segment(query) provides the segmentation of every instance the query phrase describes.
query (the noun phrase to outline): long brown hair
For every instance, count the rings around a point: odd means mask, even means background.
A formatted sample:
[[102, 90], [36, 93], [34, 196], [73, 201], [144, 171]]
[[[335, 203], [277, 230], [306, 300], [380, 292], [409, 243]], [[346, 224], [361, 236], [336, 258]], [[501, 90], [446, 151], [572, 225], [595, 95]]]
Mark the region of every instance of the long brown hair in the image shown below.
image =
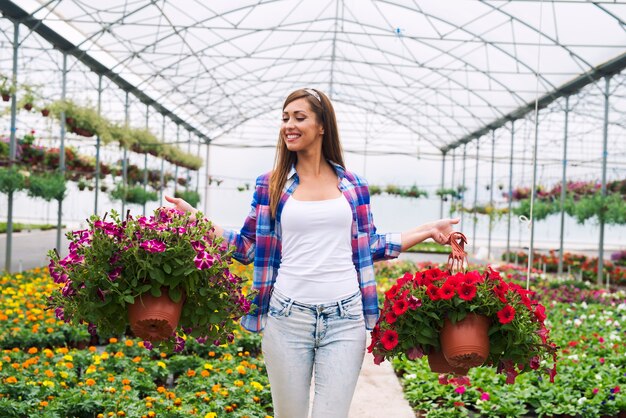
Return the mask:
[[[322, 154], [325, 159], [330, 160], [340, 165], [345, 168], [342, 149], [340, 141], [334, 109], [328, 97], [323, 93], [317, 90], [311, 89], [300, 89], [291, 93], [286, 99], [283, 105], [283, 110], [292, 102], [301, 98], [305, 98], [308, 102], [311, 109], [315, 114], [318, 123], [321, 123], [324, 132], [322, 142]], [[277, 207], [289, 172], [291, 168], [296, 162], [297, 157], [296, 153], [288, 150], [281, 131], [279, 135], [276, 151], [273, 171], [270, 178], [270, 210], [272, 218], [276, 218]]]

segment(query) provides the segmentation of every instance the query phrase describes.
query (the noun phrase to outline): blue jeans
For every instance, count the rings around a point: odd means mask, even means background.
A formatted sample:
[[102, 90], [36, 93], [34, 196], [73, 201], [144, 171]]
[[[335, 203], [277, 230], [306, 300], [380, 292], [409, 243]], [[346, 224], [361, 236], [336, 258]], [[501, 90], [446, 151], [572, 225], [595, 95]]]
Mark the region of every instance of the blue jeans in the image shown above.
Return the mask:
[[318, 305], [303, 304], [287, 297], [274, 290], [270, 300], [269, 314], [262, 341], [262, 349], [270, 382], [275, 418], [308, 418], [310, 388], [313, 371], [315, 372], [315, 392], [312, 411], [312, 418], [347, 418], [365, 352], [366, 332], [362, 309], [361, 293], [359, 292], [338, 302]]

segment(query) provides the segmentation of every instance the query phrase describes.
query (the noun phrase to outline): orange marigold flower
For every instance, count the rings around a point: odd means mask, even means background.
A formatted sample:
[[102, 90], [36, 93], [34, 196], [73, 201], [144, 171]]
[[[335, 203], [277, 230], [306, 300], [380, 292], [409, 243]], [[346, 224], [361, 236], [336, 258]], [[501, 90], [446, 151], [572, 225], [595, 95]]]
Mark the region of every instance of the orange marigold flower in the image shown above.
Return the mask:
[[231, 407], [233, 406], [228, 405], [224, 408], [226, 412], [230, 413], [234, 411], [235, 410]]
[[30, 349], [29, 347], [28, 353], [31, 354], [36, 354], [38, 351], [39, 350], [35, 347], [31, 347]]
[[210, 376], [210, 372], [206, 370], [202, 370], [201, 375], [203, 377], [208, 377]]
[[190, 377], [194, 377], [196, 374], [195, 370], [193, 370], [189, 369], [188, 371], [187, 369], [187, 376]]
[[17, 383], [17, 379], [13, 376], [11, 376], [5, 379], [6, 383], [12, 384]]
[[131, 340], [127, 340], [126, 339], [125, 344], [128, 347], [132, 347], [134, 344], [135, 343]]
[[175, 406], [180, 406], [182, 404], [182, 400], [180, 398], [176, 398], [173, 403], [174, 403]]
[[89, 386], [92, 386], [96, 384], [96, 381], [94, 379], [90, 378], [88, 379], [87, 379], [85, 383]]
[[128, 379], [123, 379], [122, 382], [123, 385], [128, 385], [132, 382]]
[[142, 373], [146, 370], [142, 367], [138, 367], [137, 371], [141, 373]]
[[118, 342], [118, 339], [113, 337], [109, 339], [109, 343], [112, 344], [114, 344]]
[[124, 391], [130, 391], [131, 389], [132, 388], [128, 385], [124, 385], [123, 388]]
[[166, 390], [163, 386], [159, 386], [158, 388], [157, 386], [157, 392], [161, 393], [166, 392]]

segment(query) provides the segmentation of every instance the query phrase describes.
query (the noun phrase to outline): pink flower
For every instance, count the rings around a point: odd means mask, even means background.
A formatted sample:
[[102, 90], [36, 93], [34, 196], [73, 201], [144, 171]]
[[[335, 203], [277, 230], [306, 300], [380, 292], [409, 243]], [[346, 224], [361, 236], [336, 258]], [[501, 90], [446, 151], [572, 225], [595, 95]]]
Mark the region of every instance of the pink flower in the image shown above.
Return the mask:
[[197, 252], [204, 251], [205, 249], [205, 244], [201, 241], [192, 241], [191, 244], [193, 249]]
[[413, 347], [409, 349], [408, 349], [406, 353], [407, 358], [410, 360], [416, 360], [422, 357], [423, 357], [424, 354], [420, 347]]
[[483, 392], [481, 395], [480, 399], [483, 401], [488, 401], [490, 400], [490, 396], [488, 392]]
[[155, 239], [151, 240], [148, 240], [141, 243], [140, 246], [142, 248], [148, 252], [152, 253], [163, 252], [167, 249], [164, 243]]
[[200, 252], [198, 252], [194, 260], [194, 262], [198, 270], [202, 270], [210, 268], [213, 264], [214, 261], [212, 256], [208, 253], [204, 251]]
[[409, 295], [408, 301], [409, 309], [414, 310], [422, 306], [422, 301], [419, 299], [411, 295], [410, 297]]
[[465, 386], [461, 385], [462, 386], [458, 386], [454, 391], [459, 394], [464, 394], [466, 390]]

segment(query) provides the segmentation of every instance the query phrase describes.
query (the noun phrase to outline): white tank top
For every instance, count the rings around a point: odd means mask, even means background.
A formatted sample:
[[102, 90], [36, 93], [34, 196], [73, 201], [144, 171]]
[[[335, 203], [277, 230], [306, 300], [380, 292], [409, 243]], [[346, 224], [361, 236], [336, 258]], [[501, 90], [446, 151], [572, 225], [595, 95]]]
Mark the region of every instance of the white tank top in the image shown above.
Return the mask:
[[359, 291], [359, 287], [356, 270], [352, 260], [351, 236], [352, 220], [352, 211], [346, 198], [342, 194], [339, 198], [317, 201], [300, 201], [290, 197], [284, 205], [281, 216], [282, 251], [280, 267], [274, 287], [282, 294], [302, 303], [319, 304], [338, 301]]

